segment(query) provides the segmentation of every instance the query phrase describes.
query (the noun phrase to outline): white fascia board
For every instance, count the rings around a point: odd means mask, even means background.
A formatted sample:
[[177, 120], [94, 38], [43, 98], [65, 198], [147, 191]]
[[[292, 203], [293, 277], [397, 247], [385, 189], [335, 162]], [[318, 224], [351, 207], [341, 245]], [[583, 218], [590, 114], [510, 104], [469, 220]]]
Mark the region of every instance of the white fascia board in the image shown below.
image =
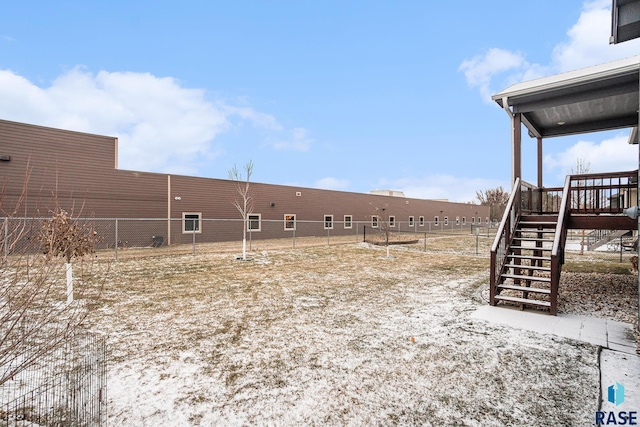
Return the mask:
[[565, 87], [602, 80], [619, 75], [624, 75], [636, 71], [640, 69], [640, 55], [580, 69], [516, 84], [492, 96], [492, 100], [501, 103], [503, 99], [513, 97], [539, 92], [542, 92]]

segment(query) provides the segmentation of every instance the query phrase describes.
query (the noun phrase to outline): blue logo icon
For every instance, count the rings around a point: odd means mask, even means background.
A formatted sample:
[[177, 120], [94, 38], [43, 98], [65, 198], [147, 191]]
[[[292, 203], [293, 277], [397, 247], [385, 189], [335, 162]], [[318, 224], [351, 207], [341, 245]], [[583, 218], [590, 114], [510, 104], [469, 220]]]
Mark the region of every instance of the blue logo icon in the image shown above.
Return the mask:
[[617, 382], [615, 384], [608, 387], [608, 396], [607, 400], [611, 403], [615, 404], [617, 406], [624, 402], [624, 396], [625, 390], [623, 385]]

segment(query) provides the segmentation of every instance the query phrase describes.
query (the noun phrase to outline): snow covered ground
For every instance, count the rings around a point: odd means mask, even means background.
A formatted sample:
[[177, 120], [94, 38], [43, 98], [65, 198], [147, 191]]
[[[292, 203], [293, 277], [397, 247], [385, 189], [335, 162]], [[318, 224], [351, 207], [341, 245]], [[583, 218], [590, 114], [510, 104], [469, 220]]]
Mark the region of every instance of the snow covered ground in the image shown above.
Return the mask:
[[[149, 426], [269, 425], [274, 426], [322, 425], [368, 426], [373, 425], [457, 425], [480, 426], [529, 425], [592, 425], [600, 394], [597, 347], [568, 339], [543, 335], [471, 319], [470, 314], [483, 303], [488, 281], [488, 250], [476, 257], [472, 241], [465, 253], [455, 251], [457, 239], [451, 243], [452, 252], [423, 252], [392, 247], [389, 259], [384, 248], [363, 244], [254, 252], [252, 262], [237, 261], [232, 254], [203, 254], [126, 259], [112, 264], [102, 302], [91, 315], [92, 328], [108, 333], [110, 354], [108, 393], [110, 425]], [[571, 303], [571, 295], [561, 295], [566, 310], [584, 305]], [[620, 307], [625, 316], [633, 316], [633, 307]]]

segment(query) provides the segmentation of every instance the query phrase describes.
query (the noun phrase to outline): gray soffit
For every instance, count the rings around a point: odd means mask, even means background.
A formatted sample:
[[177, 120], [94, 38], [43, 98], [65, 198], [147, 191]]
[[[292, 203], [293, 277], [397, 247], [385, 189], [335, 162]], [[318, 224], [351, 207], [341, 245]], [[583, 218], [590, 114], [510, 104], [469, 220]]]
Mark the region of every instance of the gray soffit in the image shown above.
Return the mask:
[[552, 137], [625, 128], [637, 127], [640, 104], [639, 94], [640, 90], [640, 55], [624, 59], [513, 85], [497, 94], [493, 95], [492, 99], [512, 114], [522, 113], [522, 122], [527, 128], [531, 137]]

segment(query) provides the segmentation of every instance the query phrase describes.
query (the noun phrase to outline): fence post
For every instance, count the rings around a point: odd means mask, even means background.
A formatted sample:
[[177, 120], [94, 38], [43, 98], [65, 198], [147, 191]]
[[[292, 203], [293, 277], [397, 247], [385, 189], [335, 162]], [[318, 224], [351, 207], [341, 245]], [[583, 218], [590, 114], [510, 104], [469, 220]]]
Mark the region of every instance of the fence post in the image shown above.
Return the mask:
[[296, 245], [295, 247], [295, 237], [296, 227], [294, 222], [293, 235], [293, 247], [295, 250]]
[[330, 230], [331, 229], [327, 228], [327, 245], [330, 246]]
[[118, 258], [118, 220], [116, 217], [115, 222], [115, 259], [117, 262]]
[[196, 241], [195, 223], [195, 219], [194, 221], [194, 226], [192, 236], [192, 255], [195, 255], [196, 253], [195, 245]]

